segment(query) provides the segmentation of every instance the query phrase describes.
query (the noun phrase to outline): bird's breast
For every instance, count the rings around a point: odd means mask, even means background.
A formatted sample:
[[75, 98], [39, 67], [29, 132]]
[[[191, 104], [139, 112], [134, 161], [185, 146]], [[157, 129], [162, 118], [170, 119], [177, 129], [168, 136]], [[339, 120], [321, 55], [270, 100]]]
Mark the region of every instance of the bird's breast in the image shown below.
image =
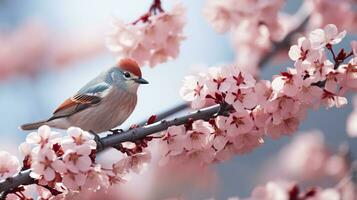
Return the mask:
[[137, 95], [120, 89], [114, 88], [101, 100], [101, 102], [97, 104], [71, 116], [70, 119], [74, 126], [78, 126], [85, 130], [89, 131], [90, 130], [98, 133], [110, 130], [120, 125], [130, 116], [134, 109], [136, 105], [137, 101]]

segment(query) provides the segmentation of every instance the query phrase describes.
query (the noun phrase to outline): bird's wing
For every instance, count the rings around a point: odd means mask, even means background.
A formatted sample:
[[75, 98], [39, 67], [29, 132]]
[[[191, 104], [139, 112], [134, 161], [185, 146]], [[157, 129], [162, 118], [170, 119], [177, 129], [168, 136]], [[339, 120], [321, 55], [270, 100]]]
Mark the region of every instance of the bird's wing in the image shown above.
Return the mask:
[[111, 87], [108, 83], [103, 82], [97, 83], [99, 82], [90, 82], [80, 90], [72, 97], [63, 102], [54, 112], [52, 117], [48, 120], [52, 120], [57, 118], [66, 117], [78, 112], [91, 106], [98, 104], [109, 91], [110, 91]]

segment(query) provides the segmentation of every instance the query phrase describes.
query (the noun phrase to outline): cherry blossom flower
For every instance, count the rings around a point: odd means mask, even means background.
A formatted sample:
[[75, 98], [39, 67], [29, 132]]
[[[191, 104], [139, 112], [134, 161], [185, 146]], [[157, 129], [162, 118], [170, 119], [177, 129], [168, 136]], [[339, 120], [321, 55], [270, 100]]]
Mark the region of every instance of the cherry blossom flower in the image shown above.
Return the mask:
[[84, 186], [86, 179], [86, 175], [82, 173], [78, 173], [66, 172], [68, 173], [64, 173], [62, 183], [63, 181], [63, 185], [72, 190], [79, 190]]
[[285, 96], [283, 95], [290, 97], [294, 97], [298, 94], [299, 90], [302, 85], [302, 77], [297, 74], [296, 70], [292, 69], [288, 69], [288, 71], [286, 72], [282, 72], [280, 76], [276, 76], [271, 83], [272, 89], [276, 94], [276, 97]]
[[18, 159], [14, 156], [5, 151], [0, 151], [0, 161], [1, 159], [0, 166], [0, 180], [5, 179], [12, 176], [18, 172], [19, 172], [20, 168], [20, 164]]
[[99, 165], [98, 165], [86, 172], [86, 180], [83, 186], [86, 190], [90, 190], [95, 192], [98, 190], [102, 188], [108, 188], [109, 186], [109, 177], [104, 173]]
[[189, 151], [185, 156], [182, 162], [183, 163], [190, 163], [195, 166], [205, 166], [212, 163], [215, 157], [215, 150], [211, 148], [206, 148], [208, 149], [197, 149]]
[[339, 108], [347, 104], [348, 103], [347, 98], [343, 97], [344, 96], [340, 96], [337, 94], [333, 93], [326, 90], [324, 90], [321, 98], [321, 102], [329, 108], [336, 106], [338, 108]]
[[227, 134], [229, 137], [233, 137], [237, 136], [241, 134], [248, 133], [253, 130], [254, 122], [250, 115], [247, 111], [243, 111], [245, 112], [237, 112], [230, 115], [229, 116], [226, 123], [228, 126], [227, 130]]
[[267, 102], [268, 99], [272, 98], [273, 94], [273, 91], [271, 87], [271, 82], [269, 81], [264, 80], [260, 80], [260, 81], [256, 83], [254, 90], [254, 91], [256, 95], [257, 101], [257, 105], [259, 105], [263, 107]]
[[70, 150], [75, 148], [84, 149], [82, 148], [96, 149], [96, 143], [94, 140], [94, 135], [91, 134], [79, 128], [75, 127], [69, 127], [67, 131], [68, 135], [61, 140], [61, 147], [62, 145], [64, 151]]
[[90, 157], [89, 156], [91, 153], [92, 149], [87, 146], [82, 146], [78, 148], [77, 147], [76, 151], [71, 150], [67, 150], [63, 157], [63, 160], [65, 164], [67, 169], [73, 173], [83, 172], [83, 173], [88, 171], [90, 169], [92, 162]]
[[227, 142], [227, 143], [224, 147], [223, 149], [216, 153], [215, 159], [219, 161], [224, 161], [229, 160], [235, 155], [237, 150], [236, 149], [235, 145], [231, 142]]
[[285, 188], [278, 184], [274, 182], [268, 182], [266, 185], [257, 187], [252, 191], [251, 200], [282, 200], [289, 199], [289, 197], [286, 188]]
[[255, 78], [252, 76], [253, 75], [242, 70], [236, 65], [229, 65], [227, 67], [230, 72], [228, 78], [228, 79], [232, 79], [229, 81], [233, 83], [232, 84], [239, 87], [243, 89], [247, 89], [252, 88], [255, 86], [256, 82]]
[[239, 134], [239, 135], [235, 137], [230, 139], [232, 142], [234, 146], [234, 152], [238, 154], [245, 154], [252, 151], [258, 147], [260, 145], [264, 143], [263, 134], [260, 132], [251, 132], [247, 133]]
[[215, 150], [219, 152], [220, 151], [224, 148], [228, 141], [227, 134], [227, 117], [222, 116], [218, 116], [215, 120], [215, 125], [214, 127], [215, 131], [211, 134], [209, 139], [213, 146]]
[[300, 92], [296, 95], [296, 99], [303, 104], [308, 106], [312, 106], [314, 107], [318, 106], [319, 101], [321, 98], [324, 90], [317, 86], [310, 86], [312, 85], [307, 86], [304, 84], [305, 85], [301, 86]]
[[341, 88], [345, 89], [344, 90], [348, 89], [357, 90], [357, 57], [352, 58], [348, 64], [346, 64], [340, 65], [337, 71], [338, 72], [337, 77], [338, 75], [337, 80], [338, 78], [340, 82], [339, 83]]
[[207, 94], [207, 87], [205, 84], [204, 77], [200, 75], [196, 76], [187, 76], [184, 78], [184, 82], [183, 86], [180, 90], [180, 94], [183, 98], [186, 101], [190, 101], [191, 103], [192, 108], [200, 108], [204, 106], [206, 102], [205, 98]]
[[312, 82], [324, 81], [326, 78], [327, 74], [331, 72], [333, 73], [334, 71], [334, 67], [333, 63], [329, 60], [327, 59], [326, 55], [323, 51], [319, 51], [314, 59], [312, 59], [310, 63], [308, 62], [301, 63], [303, 64], [301, 65], [304, 66], [301, 70], [303, 70], [308, 73], [306, 75], [310, 76], [309, 77], [308, 79]]
[[181, 153], [184, 149], [184, 142], [183, 144], [184, 139], [184, 135], [186, 131], [184, 126], [171, 126], [164, 132], [164, 136], [161, 141], [162, 141], [160, 146], [162, 149], [162, 151], [161, 151], [163, 155], [177, 155]]
[[327, 44], [334, 45], [340, 43], [345, 36], [346, 35], [346, 31], [343, 31], [339, 33], [337, 27], [333, 24], [329, 24], [325, 26], [324, 29], [317, 29], [311, 32], [309, 36], [309, 40], [310, 38], [312, 48], [316, 48], [317, 49], [326, 46]]
[[192, 132], [191, 130], [187, 131], [186, 136], [185, 134], [184, 146], [186, 150], [199, 150], [204, 148], [208, 143], [209, 136], [213, 131], [212, 127], [211, 126], [208, 122], [204, 122], [203, 120], [196, 120], [192, 125]]
[[44, 178], [45, 181], [53, 181], [55, 177], [57, 172], [62, 173], [66, 172], [66, 167], [64, 163], [60, 160], [58, 158], [53, 150], [44, 148], [39, 150], [35, 153], [33, 152], [31, 168], [32, 172], [31, 170], [30, 176], [36, 179], [39, 179]]
[[254, 108], [257, 104], [258, 98], [257, 100], [257, 96], [253, 91], [253, 89], [241, 89], [238, 87], [232, 87], [232, 89], [228, 91], [227, 95], [226, 96], [225, 101], [233, 106], [237, 112], [244, 112], [246, 108], [247, 109], [251, 109]]
[[151, 159], [151, 153], [149, 152], [141, 152], [143, 153], [138, 153], [131, 156], [126, 157], [124, 160], [125, 166], [129, 169], [130, 169], [136, 173], [139, 173], [142, 169], [147, 167], [147, 165]]
[[41, 148], [43, 148], [47, 145], [51, 145], [55, 143], [59, 142], [60, 136], [61, 136], [60, 133], [51, 131], [50, 127], [45, 125], [43, 126], [41, 126], [38, 130], [38, 132], [33, 132], [27, 135], [26, 140], [27, 143], [32, 144], [39, 144]]
[[27, 143], [28, 142], [24, 142], [20, 144], [19, 147], [19, 151], [23, 156], [27, 156], [31, 154], [32, 150], [32, 148], [31, 144]]
[[295, 61], [299, 60], [303, 61], [307, 59], [307, 60], [314, 59], [317, 53], [317, 51], [311, 48], [311, 44], [309, 39], [305, 37], [302, 37], [298, 39], [298, 44], [296, 45], [291, 46], [288, 54], [291, 60]]
[[149, 65], [152, 67], [158, 64], [165, 62], [169, 59], [173, 59], [177, 57], [179, 52], [179, 46], [182, 40], [185, 38], [182, 33], [185, 22], [184, 15], [185, 17], [185, 9], [181, 4], [177, 4], [168, 12], [161, 12], [155, 15], [150, 15], [146, 21], [138, 21], [131, 24], [126, 24], [121, 21], [114, 22], [112, 30], [108, 35], [107, 42], [107, 47], [116, 54], [117, 54], [118, 58], [129, 57], [133, 58], [142, 65]]
[[232, 84], [231, 80], [226, 78], [228, 77], [230, 72], [228, 68], [214, 67], [210, 67], [208, 70], [207, 78], [208, 80], [206, 81], [207, 89], [208, 91], [212, 91], [225, 92], [230, 89], [230, 88]]

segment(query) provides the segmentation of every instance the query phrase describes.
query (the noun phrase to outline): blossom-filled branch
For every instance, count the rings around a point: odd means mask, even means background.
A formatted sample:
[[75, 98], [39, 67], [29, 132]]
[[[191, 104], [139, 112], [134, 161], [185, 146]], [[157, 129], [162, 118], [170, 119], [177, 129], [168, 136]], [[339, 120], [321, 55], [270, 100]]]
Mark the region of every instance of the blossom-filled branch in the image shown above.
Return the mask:
[[[136, 128], [117, 134], [113, 134], [105, 137], [101, 139], [104, 148], [114, 146], [121, 143], [131, 141], [139, 140], [144, 138], [149, 135], [165, 130], [171, 126], [184, 124], [191, 120], [206, 119], [210, 118], [219, 111], [219, 104], [211, 107], [196, 111], [196, 112], [176, 118], [172, 120], [165, 120], [141, 127]], [[5, 197], [9, 191], [13, 190], [21, 185], [27, 185], [36, 183], [35, 179], [30, 176], [31, 171], [28, 169], [23, 171], [13, 177], [9, 177], [0, 183], [0, 189], [1, 197]], [[47, 140], [43, 138], [48, 138], [53, 136], [50, 136], [49, 130], [41, 130], [46, 132], [47, 136], [42, 136], [42, 139], [38, 138], [40, 141]], [[103, 148], [97, 149], [97, 153], [103, 150]], [[86, 135], [87, 138], [91, 136]], [[81, 134], [85, 134], [83, 131]], [[75, 130], [80, 132], [78, 129]], [[72, 134], [77, 134], [76, 132]]]
[[[131, 129], [127, 131], [107, 136], [101, 139], [98, 146], [94, 141], [94, 136], [78, 128], [69, 128], [66, 136], [61, 138], [58, 133], [51, 131], [49, 127], [43, 126], [36, 132], [29, 134], [21, 149], [25, 157], [22, 169], [32, 169], [9, 179], [16, 170], [4, 175], [5, 180], [0, 183], [0, 192], [4, 195], [9, 194], [23, 195], [20, 185], [33, 182], [41, 187], [49, 187], [54, 195], [66, 195], [86, 189], [95, 191], [101, 188], [106, 188], [113, 184], [123, 182], [127, 173], [131, 171], [136, 172], [140, 170], [140, 166], [150, 158], [150, 154], [145, 150], [150, 140], [155, 139], [159, 141], [162, 155], [160, 163], [164, 165], [168, 163], [187, 163], [194, 162], [199, 166], [224, 161], [235, 155], [250, 152], [262, 144], [266, 136], [276, 139], [284, 135], [290, 135], [296, 131], [306, 112], [310, 108], [324, 105], [329, 108], [334, 106], [339, 107], [347, 103], [345, 96], [347, 91], [356, 89], [357, 71], [356, 56], [347, 62], [350, 54], [344, 54], [338, 59], [339, 65], [336, 69], [335, 64], [328, 60], [326, 53], [341, 41], [345, 35], [344, 31], [339, 33], [335, 25], [329, 25], [322, 29], [313, 30], [308, 37], [302, 37], [298, 40], [298, 44], [291, 47], [288, 56], [295, 62], [294, 67], [273, 77], [273, 82], [264, 80], [256, 81], [253, 76], [240, 70], [235, 66], [227, 66], [216, 68], [210, 68], [208, 72], [186, 77], [183, 87], [180, 92], [184, 99], [190, 102], [194, 109], [200, 109], [195, 112], [170, 120], [165, 120], [151, 124], [154, 120], [150, 117], [148, 125]], [[107, 147], [113, 147], [127, 155], [111, 166], [106, 167], [96, 160], [96, 153]], [[125, 146], [124, 142], [133, 142], [134, 147]], [[146, 137], [163, 131], [160, 135]], [[315, 84], [320, 82], [324, 82], [319, 87]]]

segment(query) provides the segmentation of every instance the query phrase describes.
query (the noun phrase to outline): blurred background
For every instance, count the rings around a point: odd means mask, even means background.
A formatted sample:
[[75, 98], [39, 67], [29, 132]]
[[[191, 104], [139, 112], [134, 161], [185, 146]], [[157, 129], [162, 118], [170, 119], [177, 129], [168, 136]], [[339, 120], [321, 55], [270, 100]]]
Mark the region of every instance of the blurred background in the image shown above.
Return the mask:
[[[73, 1], [69, 0], [57, 1], [40, 1], [0, 0], [0, 7], [0, 132], [1, 136], [0, 149], [5, 150], [17, 155], [17, 146], [26, 138], [26, 133], [17, 129], [21, 124], [42, 119], [49, 117], [54, 109], [67, 98], [74, 94], [81, 86], [101, 72], [114, 64], [116, 58], [105, 48], [105, 35], [109, 29], [111, 20], [117, 18], [130, 22], [145, 12], [151, 4], [151, 0], [141, 0]], [[160, 65], [154, 68], [143, 67], [143, 76], [151, 83], [140, 88], [138, 104], [133, 114], [122, 127], [124, 128], [148, 118], [151, 115], [170, 108], [182, 102], [178, 92], [184, 76], [192, 72], [192, 66], [203, 64], [207, 66], [234, 61], [234, 54], [228, 36], [216, 34], [203, 17], [202, 10], [205, 0], [183, 1], [188, 10], [187, 23], [184, 32], [187, 38], [181, 45], [179, 58]], [[225, 199], [231, 196], [248, 196], [255, 185], [264, 183], [259, 174], [263, 173], [268, 158], [272, 158], [292, 138], [287, 137], [275, 141], [267, 139], [265, 144], [250, 154], [236, 157], [230, 161], [214, 166], [217, 171], [216, 185], [207, 192], [201, 193], [193, 189], [187, 192], [193, 199], [213, 197], [217, 199]], [[325, 134], [327, 145], [337, 148], [342, 143], [347, 142], [357, 154], [357, 140], [348, 139], [346, 132], [346, 118], [352, 110], [352, 105], [348, 104], [345, 108], [338, 109], [311, 111], [301, 126], [300, 131], [319, 129]], [[265, 66], [261, 74], [263, 79], [271, 79], [272, 75], [283, 70], [293, 62], [287, 61]], [[301, 2], [290, 0], [283, 9], [291, 13], [297, 10]], [[349, 41], [357, 38], [349, 34], [341, 45], [349, 50]], [[163, 0], [163, 8], [169, 8], [172, 2], [168, 0]]]

